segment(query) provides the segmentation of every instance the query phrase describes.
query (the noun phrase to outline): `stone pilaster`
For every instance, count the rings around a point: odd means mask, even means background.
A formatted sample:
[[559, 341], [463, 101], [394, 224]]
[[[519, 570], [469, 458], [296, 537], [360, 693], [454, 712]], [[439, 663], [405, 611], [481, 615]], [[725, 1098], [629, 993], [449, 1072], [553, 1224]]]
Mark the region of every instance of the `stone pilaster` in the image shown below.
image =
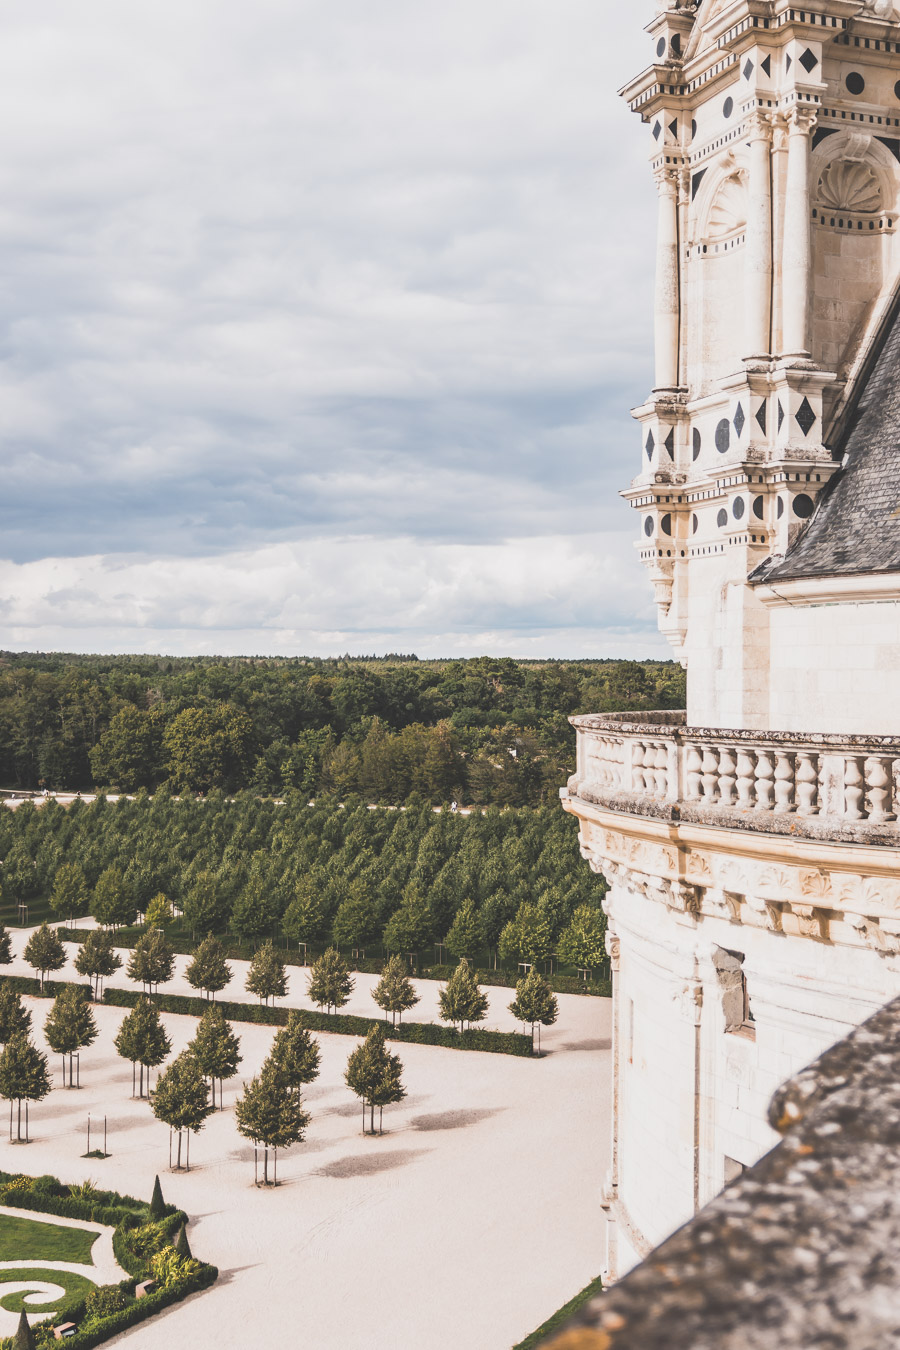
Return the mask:
[[809, 320], [811, 275], [810, 180], [811, 131], [817, 121], [813, 108], [798, 107], [790, 115], [782, 261], [783, 283], [783, 348], [785, 356], [809, 358]]

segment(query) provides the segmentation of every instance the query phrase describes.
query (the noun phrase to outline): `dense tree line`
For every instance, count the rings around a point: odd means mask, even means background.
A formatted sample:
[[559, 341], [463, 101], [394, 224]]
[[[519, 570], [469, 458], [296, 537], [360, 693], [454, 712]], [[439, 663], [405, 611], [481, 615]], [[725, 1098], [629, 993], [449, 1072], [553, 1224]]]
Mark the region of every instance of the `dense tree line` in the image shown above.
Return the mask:
[[7, 653], [0, 655], [0, 785], [84, 789], [96, 785], [130, 792], [166, 784], [173, 792], [252, 789], [267, 796], [295, 789], [305, 795], [360, 793], [370, 801], [399, 805], [413, 791], [433, 802], [451, 801], [524, 806], [549, 802], [573, 768], [574, 736], [566, 718], [580, 712], [684, 706], [683, 671], [673, 663], [616, 661], [531, 663], [489, 658], [441, 662], [399, 657], [380, 660], [242, 659], [69, 656]]
[[[10, 919], [24, 900], [34, 917], [48, 906], [62, 920], [90, 911], [107, 928], [131, 924], [138, 910], [163, 922], [172, 905], [183, 911], [182, 924], [197, 941], [207, 934], [232, 935], [255, 942], [284, 933], [290, 940], [355, 949], [379, 946], [409, 955], [446, 940], [454, 955], [474, 957], [486, 950], [512, 958], [542, 960], [554, 951], [565, 932], [572, 965], [596, 965], [578, 958], [580, 931], [589, 933], [582, 945], [587, 951], [604, 886], [579, 857], [577, 822], [556, 807], [452, 814], [412, 799], [404, 810], [369, 807], [357, 797], [341, 805], [327, 799], [311, 807], [297, 791], [280, 801], [261, 800], [249, 791], [231, 798], [214, 789], [203, 799], [177, 799], [161, 788], [155, 794], [61, 806], [55, 801], [0, 809], [0, 873], [5, 912]], [[134, 977], [151, 988], [162, 978], [153, 934], [133, 956]]]

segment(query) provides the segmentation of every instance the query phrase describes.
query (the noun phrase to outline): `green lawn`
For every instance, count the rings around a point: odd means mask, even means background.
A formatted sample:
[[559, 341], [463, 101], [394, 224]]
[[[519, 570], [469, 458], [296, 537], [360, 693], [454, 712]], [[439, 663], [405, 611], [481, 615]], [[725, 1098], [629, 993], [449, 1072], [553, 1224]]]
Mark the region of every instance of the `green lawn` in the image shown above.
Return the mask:
[[534, 1332], [516, 1346], [513, 1350], [532, 1350], [553, 1332], [557, 1330], [592, 1297], [602, 1291], [602, 1280], [598, 1277], [552, 1316]]
[[[71, 1272], [43, 1269], [39, 1268], [0, 1270], [0, 1307], [17, 1314], [24, 1308], [33, 1314], [44, 1316], [60, 1310], [69, 1299], [82, 1298], [98, 1286], [79, 1275]], [[21, 1290], [4, 1295], [3, 1288], [6, 1283], [21, 1283], [25, 1281], [32, 1282], [51, 1283], [62, 1287], [66, 1293], [50, 1303], [24, 1303], [30, 1290]]]
[[[0, 1262], [28, 1260], [38, 1262], [42, 1260], [65, 1261], [88, 1265], [92, 1262], [92, 1247], [99, 1234], [85, 1229], [35, 1221], [0, 1213]], [[7, 1272], [7, 1278], [12, 1278], [12, 1274]]]

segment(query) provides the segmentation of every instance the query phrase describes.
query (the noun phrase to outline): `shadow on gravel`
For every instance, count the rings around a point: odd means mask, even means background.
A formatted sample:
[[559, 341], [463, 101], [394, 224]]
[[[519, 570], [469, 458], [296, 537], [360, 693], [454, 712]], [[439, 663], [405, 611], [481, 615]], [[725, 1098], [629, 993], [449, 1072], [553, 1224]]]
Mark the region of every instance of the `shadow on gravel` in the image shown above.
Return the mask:
[[411, 1128], [424, 1132], [466, 1128], [500, 1113], [505, 1108], [485, 1108], [487, 1109], [454, 1110], [415, 1117], [410, 1120]]
[[407, 1165], [420, 1156], [425, 1150], [398, 1150], [378, 1155], [374, 1154], [366, 1157], [354, 1156], [337, 1160], [317, 1170], [315, 1175], [341, 1179], [372, 1175]]
[[580, 1041], [564, 1043], [557, 1048], [566, 1051], [580, 1051], [584, 1052], [609, 1050], [611, 1047], [611, 1039], [588, 1039]]

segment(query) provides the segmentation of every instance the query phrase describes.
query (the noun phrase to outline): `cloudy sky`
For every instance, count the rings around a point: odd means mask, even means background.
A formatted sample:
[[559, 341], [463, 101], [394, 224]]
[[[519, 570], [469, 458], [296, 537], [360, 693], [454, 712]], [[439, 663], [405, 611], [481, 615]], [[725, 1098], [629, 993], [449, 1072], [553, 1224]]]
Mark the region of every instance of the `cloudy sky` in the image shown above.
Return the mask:
[[654, 207], [646, 134], [615, 93], [646, 61], [651, 0], [297, 0], [7, 0], [0, 23], [0, 558], [0, 647], [37, 650], [332, 654], [397, 650], [424, 654], [663, 655], [647, 584], [633, 553], [634, 520], [615, 492], [634, 472], [638, 440], [627, 410], [648, 391]]

